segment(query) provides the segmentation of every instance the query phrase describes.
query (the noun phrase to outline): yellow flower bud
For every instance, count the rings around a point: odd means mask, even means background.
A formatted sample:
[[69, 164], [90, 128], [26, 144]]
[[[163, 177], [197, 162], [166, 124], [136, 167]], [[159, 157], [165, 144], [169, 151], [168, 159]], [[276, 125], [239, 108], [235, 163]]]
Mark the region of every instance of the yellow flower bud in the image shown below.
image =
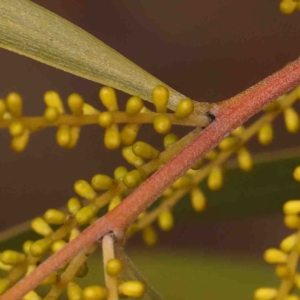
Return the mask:
[[98, 286], [89, 286], [85, 288], [84, 288], [83, 292], [83, 296], [84, 300], [99, 300], [107, 298], [108, 294], [108, 292], [106, 288]]
[[30, 251], [31, 255], [35, 257], [39, 257], [41, 256], [50, 249], [52, 242], [52, 241], [46, 238], [44, 238], [39, 240], [38, 240], [33, 243], [30, 249]]
[[49, 91], [44, 94], [44, 100], [47, 106], [47, 107], [51, 107], [56, 109], [59, 113], [60, 114], [64, 114], [65, 112], [64, 108], [63, 103], [58, 93], [54, 91]]
[[276, 266], [275, 271], [276, 275], [280, 278], [286, 278], [290, 276], [291, 274], [289, 267], [285, 264], [280, 264]]
[[124, 177], [123, 180], [123, 182], [127, 188], [134, 188], [138, 186], [143, 180], [144, 177], [142, 172], [139, 170], [132, 170], [134, 171], [127, 172]]
[[30, 133], [28, 129], [25, 129], [25, 130], [21, 135], [13, 137], [11, 141], [11, 142], [10, 146], [12, 150], [18, 153], [23, 151], [26, 147], [27, 146], [29, 141]]
[[83, 180], [79, 180], [75, 182], [74, 187], [75, 192], [80, 196], [89, 200], [92, 201], [97, 197], [97, 194], [92, 187], [87, 181]]
[[42, 299], [35, 291], [31, 291], [25, 295], [22, 299], [23, 300], [42, 300]]
[[11, 285], [11, 281], [7, 278], [0, 278], [0, 295], [4, 293], [10, 286]]
[[130, 98], [129, 98], [126, 104], [126, 112], [130, 114], [135, 114], [141, 111], [144, 106], [143, 101], [140, 97], [134, 96]]
[[138, 281], [128, 281], [120, 284], [119, 283], [118, 289], [118, 293], [122, 295], [124, 295], [130, 297], [138, 298], [142, 297], [145, 293], [145, 288], [144, 284]]
[[30, 254], [30, 250], [33, 243], [35, 243], [31, 240], [28, 240], [24, 242], [22, 248], [25, 254], [26, 253], [27, 255]]
[[264, 259], [267, 263], [274, 264], [282, 264], [287, 262], [287, 254], [279, 250], [274, 248], [269, 248], [271, 249], [267, 249], [264, 253]]
[[284, 299], [287, 300], [300, 300], [300, 297], [297, 295], [291, 294], [293, 295], [289, 295]]
[[253, 160], [251, 155], [249, 151], [246, 148], [242, 148], [237, 151], [237, 157], [240, 168], [244, 171], [250, 171], [252, 168], [253, 164]]
[[172, 184], [172, 188], [177, 189], [184, 189], [189, 188], [191, 184], [191, 180], [190, 176], [184, 175], [179, 178]]
[[213, 191], [219, 190], [222, 186], [223, 184], [223, 177], [222, 170], [218, 167], [214, 167], [216, 168], [213, 168], [208, 176], [207, 182], [209, 189], [211, 189]]
[[16, 265], [25, 261], [26, 257], [23, 253], [20, 253], [16, 251], [10, 250], [4, 250], [0, 255], [0, 259], [3, 264], [10, 265]]
[[106, 128], [111, 126], [114, 122], [114, 118], [111, 112], [107, 111], [100, 113], [98, 117], [98, 124], [102, 127]]
[[66, 147], [66, 148], [71, 149], [72, 149], [76, 146], [79, 139], [80, 133], [81, 128], [78, 126], [73, 126], [71, 127], [70, 128], [70, 140], [67, 146]]
[[159, 115], [155, 117], [153, 121], [153, 126], [156, 132], [160, 134], [166, 134], [171, 130], [172, 124], [170, 119], [165, 115]]
[[85, 277], [88, 273], [89, 270], [86, 262], [84, 262], [79, 269], [76, 274], [76, 277], [81, 278]]
[[7, 95], [6, 102], [6, 106], [10, 113], [15, 117], [19, 117], [22, 115], [23, 103], [22, 99], [20, 95], [16, 93], [10, 93]]
[[118, 111], [118, 106], [117, 101], [116, 94], [114, 89], [110, 87], [104, 87], [100, 89], [99, 94], [100, 99], [103, 105], [110, 111]]
[[154, 230], [152, 226], [148, 225], [150, 226], [145, 227], [143, 231], [142, 232], [142, 237], [144, 241], [148, 246], [152, 246], [156, 244], [158, 239], [156, 231]]
[[283, 207], [283, 212], [286, 214], [296, 214], [300, 213], [300, 200], [290, 200], [286, 202]]
[[217, 157], [217, 151], [213, 150], [211, 150], [211, 151], [207, 153], [204, 157], [206, 158], [204, 159], [213, 160]]
[[297, 241], [297, 234], [292, 234], [281, 241], [280, 245], [280, 249], [285, 252], [288, 253], [292, 251], [296, 245]]
[[79, 199], [77, 198], [73, 197], [69, 199], [67, 204], [68, 210], [72, 215], [74, 215], [81, 209], [82, 205]]
[[65, 223], [66, 219], [66, 214], [61, 211], [60, 211], [56, 209], [49, 209], [45, 212], [44, 216], [44, 220], [45, 219], [47, 223], [55, 225], [60, 225]]
[[298, 5], [296, 2], [292, 1], [281, 1], [279, 6], [280, 10], [283, 14], [287, 14], [285, 15], [291, 14], [297, 9], [297, 5]]
[[104, 144], [106, 148], [110, 150], [114, 150], [118, 148], [120, 146], [121, 142], [120, 134], [118, 128], [119, 127], [115, 124], [112, 124], [110, 127], [106, 128], [104, 138]]
[[52, 233], [53, 231], [52, 229], [47, 222], [43, 219], [39, 217], [35, 218], [31, 221], [31, 228], [38, 234], [43, 235], [41, 236], [46, 236]]
[[284, 110], [284, 119], [286, 128], [288, 132], [294, 133], [298, 132], [300, 124], [299, 117], [299, 116], [295, 109], [291, 107], [289, 107]]
[[120, 133], [120, 137], [122, 145], [127, 146], [129, 146], [133, 144], [136, 139], [140, 126], [139, 124], [126, 124], [122, 129]]
[[68, 104], [71, 110], [74, 115], [78, 115], [78, 116], [83, 114], [83, 109], [84, 101], [81, 95], [74, 93], [70, 95], [69, 94], [68, 100]]
[[69, 126], [65, 125], [62, 125], [58, 128], [56, 136], [56, 140], [59, 146], [64, 147], [62, 148], [67, 148], [71, 140], [71, 131]]
[[57, 240], [54, 242], [53, 243], [51, 247], [51, 250], [55, 253], [61, 250], [67, 243], [67, 242], [61, 239], [62, 240]]
[[[0, 270], [2, 270], [8, 272], [12, 270], [13, 268], [13, 266], [11, 265], [7, 265], [3, 263], [2, 262], [0, 259]], [[1, 257], [1, 253], [0, 255]]]
[[254, 299], [257, 300], [274, 300], [277, 295], [277, 290], [273, 288], [260, 288], [256, 290], [254, 294]]
[[175, 113], [176, 118], [182, 119], [186, 118], [193, 113], [194, 109], [194, 102], [190, 99], [181, 99], [179, 103], [176, 108]]
[[107, 190], [113, 187], [114, 181], [113, 179], [106, 175], [102, 174], [98, 174], [92, 177], [91, 184], [94, 189], [99, 190]]
[[72, 281], [68, 283], [67, 290], [68, 299], [71, 300], [82, 300], [83, 298], [83, 292], [79, 285], [77, 284], [73, 281]]
[[141, 166], [146, 162], [143, 159], [135, 155], [133, 151], [132, 146], [127, 146], [129, 147], [124, 147], [122, 150], [122, 154], [125, 160], [130, 164], [136, 167], [136, 168]]
[[24, 132], [25, 128], [23, 124], [21, 123], [23, 122], [17, 121], [13, 121], [9, 126], [9, 130], [10, 134], [12, 137], [16, 137], [22, 135]]
[[123, 199], [119, 196], [114, 196], [109, 204], [108, 209], [108, 211], [110, 211], [120, 204], [122, 200]]
[[86, 115], [97, 115], [101, 112], [92, 106], [92, 105], [85, 103], [83, 105], [83, 114]]
[[160, 152], [149, 144], [146, 143], [141, 141], [138, 141], [132, 145], [132, 147], [134, 154], [142, 158], [147, 159], [154, 159], [158, 157], [160, 153]]
[[112, 276], [116, 276], [121, 272], [123, 267], [122, 263], [119, 259], [115, 258], [113, 258], [109, 260], [106, 265], [106, 271], [108, 275]]
[[42, 286], [45, 286], [52, 285], [58, 282], [59, 280], [59, 275], [56, 273], [54, 273], [50, 275], [44, 279], [41, 283]]
[[296, 181], [300, 181], [300, 166], [297, 166], [294, 171], [293, 174], [293, 176]]
[[4, 100], [2, 99], [0, 99], [0, 117], [1, 119], [6, 112], [6, 105]]
[[273, 139], [273, 132], [272, 125], [269, 123], [264, 125], [259, 129], [258, 136], [258, 138], [259, 142], [263, 145], [267, 145], [271, 143]]
[[236, 138], [235, 138], [231, 136], [229, 137], [227, 137], [220, 142], [218, 146], [219, 148], [220, 149], [224, 151], [227, 150], [231, 149], [235, 146], [236, 142]]
[[94, 218], [98, 211], [97, 207], [93, 205], [89, 205], [80, 209], [77, 213], [75, 217], [76, 217], [76, 220], [79, 225], [84, 225], [88, 223]]
[[50, 107], [46, 108], [46, 109], [44, 113], [44, 117], [49, 123], [53, 123], [58, 120], [59, 117], [59, 113], [57, 109], [53, 107]]
[[300, 219], [298, 215], [294, 215], [290, 214], [284, 217], [284, 222], [286, 226], [287, 227], [291, 229], [296, 229], [300, 228]]
[[164, 210], [166, 211], [161, 212], [158, 217], [158, 224], [161, 230], [166, 231], [168, 231], [172, 229], [174, 225], [174, 219], [172, 213], [168, 210]]
[[125, 175], [128, 171], [124, 166], [120, 166], [116, 168], [114, 172], [114, 178], [117, 180], [122, 180]]
[[155, 105], [157, 112], [162, 113], [163, 113], [166, 111], [169, 99], [169, 93], [168, 89], [163, 86], [161, 86], [159, 85], [153, 89], [152, 96], [154, 105]]
[[204, 210], [206, 206], [206, 199], [204, 194], [201, 190], [200, 188], [196, 187], [197, 188], [193, 188], [190, 193], [192, 208], [193, 206], [194, 210], [199, 212]]
[[71, 241], [80, 235], [80, 229], [76, 227], [72, 229], [69, 236], [69, 241]]
[[164, 138], [164, 142], [163, 140], [164, 146], [166, 148], [173, 144], [179, 140], [178, 136], [173, 133], [171, 133], [167, 134]]
[[237, 137], [242, 135], [245, 129], [243, 126], [240, 126], [236, 128], [232, 133], [233, 136], [237, 136]]

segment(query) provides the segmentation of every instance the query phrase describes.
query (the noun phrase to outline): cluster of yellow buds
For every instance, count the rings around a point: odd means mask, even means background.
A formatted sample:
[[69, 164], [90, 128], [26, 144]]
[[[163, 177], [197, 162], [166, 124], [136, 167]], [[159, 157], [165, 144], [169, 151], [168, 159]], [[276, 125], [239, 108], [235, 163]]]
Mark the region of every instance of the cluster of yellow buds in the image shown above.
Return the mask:
[[281, 0], [280, 5], [280, 9], [283, 14], [291, 14], [295, 11], [297, 10], [300, 11], [300, 1], [298, 0]]

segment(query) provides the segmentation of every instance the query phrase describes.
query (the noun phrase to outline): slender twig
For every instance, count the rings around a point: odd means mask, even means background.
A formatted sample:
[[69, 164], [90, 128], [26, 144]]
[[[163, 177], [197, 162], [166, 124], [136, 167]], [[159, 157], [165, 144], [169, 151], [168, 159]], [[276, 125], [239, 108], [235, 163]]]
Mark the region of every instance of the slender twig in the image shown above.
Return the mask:
[[291, 89], [300, 84], [300, 58], [264, 80], [245, 91], [230, 99], [214, 106], [211, 111], [211, 117], [215, 119], [205, 130], [199, 133], [195, 134], [195, 139], [178, 154], [164, 165], [126, 198], [121, 204], [94, 223], [73, 240], [60, 251], [53, 255], [26, 277], [0, 297], [1, 300], [18, 300], [29, 291], [35, 288], [45, 278], [56, 270], [63, 264], [84, 249], [108, 233], [113, 231], [117, 238], [122, 238], [124, 231], [133, 220], [142, 212], [157, 199], [162, 192], [220, 142], [226, 136], [237, 127], [242, 124], [258, 112], [266, 105]]

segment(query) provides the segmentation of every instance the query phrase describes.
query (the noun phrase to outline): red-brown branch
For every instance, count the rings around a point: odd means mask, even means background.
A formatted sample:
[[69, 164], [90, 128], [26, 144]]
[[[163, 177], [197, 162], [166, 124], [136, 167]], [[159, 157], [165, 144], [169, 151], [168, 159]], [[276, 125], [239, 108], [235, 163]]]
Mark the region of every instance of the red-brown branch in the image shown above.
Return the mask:
[[208, 152], [212, 149], [225, 137], [238, 126], [242, 124], [258, 112], [266, 105], [288, 91], [300, 84], [300, 58], [281, 70], [245, 91], [230, 99], [215, 105], [211, 112], [215, 116], [215, 120], [188, 145], [177, 155], [163, 166], [125, 199], [121, 204], [90, 226], [78, 237], [65, 246], [62, 250], [53, 255], [26, 277], [16, 284], [4, 294], [0, 296], [0, 300], [19, 300], [28, 292], [36, 288], [42, 280], [55, 271], [62, 265], [87, 247], [103, 237], [103, 236], [112, 230], [117, 236], [121, 236], [125, 229], [133, 220], [159, 197], [161, 193]]

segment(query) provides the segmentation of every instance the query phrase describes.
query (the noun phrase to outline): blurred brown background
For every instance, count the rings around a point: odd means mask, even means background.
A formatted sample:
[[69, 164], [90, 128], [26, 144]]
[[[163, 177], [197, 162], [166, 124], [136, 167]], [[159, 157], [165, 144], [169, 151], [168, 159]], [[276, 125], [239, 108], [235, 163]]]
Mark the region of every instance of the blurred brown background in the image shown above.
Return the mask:
[[[43, 6], [76, 24], [103, 41], [169, 85], [190, 97], [199, 101], [216, 101], [223, 100], [245, 89], [299, 56], [300, 20], [300, 12], [289, 16], [282, 15], [278, 9], [279, 1], [269, 0], [253, 0], [249, 1], [231, 0], [206, 1], [186, 0], [161, 1], [157, 0], [141, 1], [61, 0], [35, 0], [36, 3]], [[96, 173], [105, 173], [112, 174], [113, 170], [120, 162], [119, 151], [112, 153], [104, 149], [102, 140], [103, 132], [97, 126], [84, 128], [78, 146], [72, 151], [60, 149], [55, 142], [55, 131], [50, 129], [33, 135], [27, 150], [20, 154], [13, 154], [9, 148], [9, 134], [5, 131], [0, 131], [0, 231], [41, 213], [47, 208], [62, 205], [74, 194], [72, 186], [75, 180], [82, 178], [88, 180]], [[7, 51], [0, 50], [1, 79], [0, 98], [12, 91], [18, 91], [24, 97], [24, 110], [27, 115], [41, 115], [45, 107], [42, 98], [44, 92], [53, 89], [59, 92], [64, 99], [72, 92], [81, 93], [87, 102], [97, 106], [99, 85], [41, 64]], [[234, 220], [208, 226], [218, 237], [224, 230], [229, 232], [234, 228], [246, 230], [270, 226], [277, 229], [269, 235], [269, 239], [278, 239], [277, 232], [281, 227], [276, 216], [268, 216], [268, 219], [249, 218], [243, 222]], [[285, 135], [281, 136], [279, 128], [276, 140], [272, 149], [287, 148], [298, 145], [297, 139]], [[151, 140], [152, 129], [146, 128], [144, 132], [147, 139]], [[238, 230], [232, 232], [233, 240], [238, 239]], [[257, 149], [257, 143], [252, 142], [251, 149]]]

